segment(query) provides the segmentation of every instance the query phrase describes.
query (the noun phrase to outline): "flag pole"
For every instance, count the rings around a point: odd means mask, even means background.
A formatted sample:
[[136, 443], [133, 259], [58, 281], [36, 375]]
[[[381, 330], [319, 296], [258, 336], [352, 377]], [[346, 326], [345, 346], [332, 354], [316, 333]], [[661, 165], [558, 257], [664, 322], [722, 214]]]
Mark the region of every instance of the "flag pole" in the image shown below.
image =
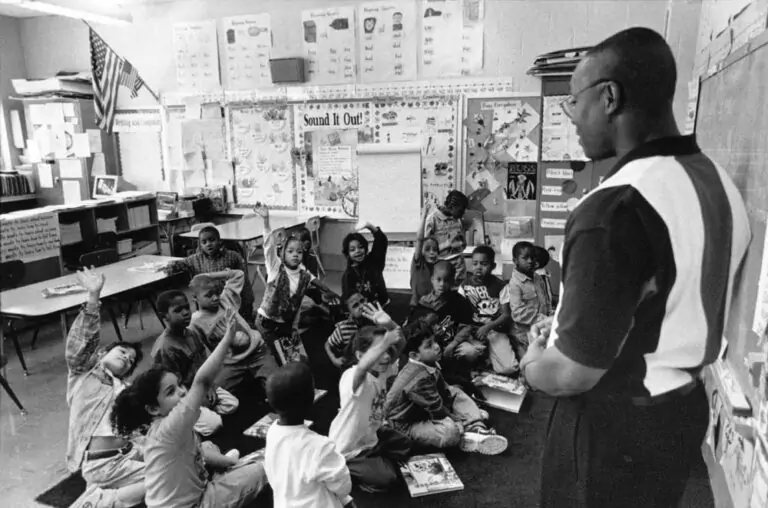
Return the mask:
[[[159, 96], [150, 88], [146, 82], [142, 78], [143, 85], [153, 98], [159, 103], [161, 102]], [[119, 56], [119, 55], [102, 37], [101, 39], [105, 46], [109, 49], [114, 53]], [[91, 30], [92, 30], [98, 34], [94, 28], [85, 20], [80, 20]], [[126, 60], [122, 57], [119, 57], [123, 60]]]

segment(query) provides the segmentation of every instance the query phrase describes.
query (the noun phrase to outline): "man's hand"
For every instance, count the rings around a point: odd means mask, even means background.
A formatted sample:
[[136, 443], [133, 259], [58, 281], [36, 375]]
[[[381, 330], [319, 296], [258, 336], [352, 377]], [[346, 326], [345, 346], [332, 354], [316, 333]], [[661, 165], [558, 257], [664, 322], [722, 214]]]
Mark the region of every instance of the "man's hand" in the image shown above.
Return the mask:
[[529, 337], [531, 342], [533, 342], [541, 337], [543, 337], [546, 342], [550, 334], [553, 322], [554, 317], [547, 317], [540, 320], [533, 324], [529, 332]]
[[454, 355], [456, 358], [465, 359], [471, 362], [475, 361], [485, 352], [486, 348], [484, 345], [466, 341], [468, 342], [463, 342], [457, 346]]
[[544, 352], [547, 347], [547, 342], [549, 334], [549, 330], [548, 329], [546, 335], [541, 333], [538, 329], [534, 335], [533, 326], [529, 336], [530, 342], [526, 352], [520, 363], [520, 370], [524, 371], [526, 365], [537, 360]]
[[83, 268], [82, 271], [77, 272], [76, 276], [79, 284], [87, 290], [89, 294], [89, 298], [93, 303], [97, 303], [99, 299], [101, 291], [105, 283], [105, 278], [104, 274], [95, 272], [87, 268]]
[[396, 328], [397, 326], [387, 312], [384, 311], [379, 302], [367, 303], [363, 305], [362, 312], [364, 317], [377, 325], [389, 328]]

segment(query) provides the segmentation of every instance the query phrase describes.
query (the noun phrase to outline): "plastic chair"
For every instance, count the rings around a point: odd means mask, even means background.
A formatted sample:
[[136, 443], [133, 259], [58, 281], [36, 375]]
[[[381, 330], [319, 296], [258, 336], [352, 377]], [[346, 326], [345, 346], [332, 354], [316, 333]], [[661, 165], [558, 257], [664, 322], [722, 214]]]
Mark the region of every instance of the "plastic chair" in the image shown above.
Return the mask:
[[[265, 286], [266, 288], [267, 280], [265, 251], [264, 253], [263, 244], [251, 250], [246, 261], [249, 266], [255, 266], [255, 270], [257, 275]], [[284, 228], [279, 228], [272, 231], [279, 251], [287, 236], [286, 232]]]
[[305, 226], [310, 233], [311, 245], [311, 250], [317, 261], [319, 271], [323, 279], [326, 275], [326, 271], [322, 263], [319, 249], [320, 247], [320, 235], [321, 221], [320, 217], [316, 216], [308, 219]]
[[[14, 260], [0, 264], [0, 290], [6, 290], [15, 288], [20, 285], [26, 274], [26, 268], [24, 262], [20, 260]], [[25, 376], [29, 374], [21, 346], [19, 341], [18, 334], [13, 328], [12, 324], [12, 320], [8, 320], [10, 325], [8, 331], [12, 340]], [[4, 326], [4, 323], [0, 322], [0, 326]]]

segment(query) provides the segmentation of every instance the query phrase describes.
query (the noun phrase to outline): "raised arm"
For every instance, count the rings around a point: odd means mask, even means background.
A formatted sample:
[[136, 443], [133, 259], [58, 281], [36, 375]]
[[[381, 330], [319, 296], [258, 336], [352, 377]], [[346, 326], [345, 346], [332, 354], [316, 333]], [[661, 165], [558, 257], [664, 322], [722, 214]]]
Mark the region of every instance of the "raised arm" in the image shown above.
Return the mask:
[[388, 247], [388, 238], [382, 231], [380, 228], [368, 222], [365, 226], [373, 235], [373, 245], [368, 256], [369, 263], [378, 270], [383, 271], [386, 263], [386, 255]]
[[424, 240], [426, 237], [427, 220], [429, 215], [431, 211], [429, 204], [426, 204], [423, 210], [421, 215], [419, 229], [418, 227], [414, 253], [414, 259], [419, 260], [422, 255], [422, 251]]
[[223, 305], [239, 309], [242, 301], [241, 295], [245, 284], [245, 277], [244, 272], [240, 269], [231, 269], [205, 274], [205, 276], [226, 281], [220, 298]]
[[[353, 393], [356, 393], [360, 386], [366, 378], [367, 374], [379, 361], [384, 354], [391, 349], [397, 347], [404, 341], [402, 332], [397, 327], [386, 332], [383, 336], [379, 337], [363, 355], [359, 361], [354, 373], [352, 389]], [[393, 362], [399, 355], [396, 355], [392, 358]]]
[[76, 274], [78, 281], [88, 292], [88, 299], [70, 329], [66, 339], [65, 356], [70, 375], [77, 375], [88, 371], [95, 365], [97, 358], [96, 352], [100, 342], [101, 321], [100, 314], [100, 294], [105, 282], [105, 277], [103, 273], [95, 273], [86, 268]]
[[190, 407], [195, 408], [199, 408], [205, 400], [210, 390], [214, 385], [215, 379], [221, 370], [223, 362], [227, 355], [235, 335], [235, 317], [237, 314], [237, 309], [227, 309], [227, 318], [228, 324], [224, 337], [198, 370], [194, 377], [189, 393], [187, 395]]
[[264, 240], [263, 247], [268, 281], [272, 280], [276, 277], [281, 264], [277, 249], [278, 249], [277, 241], [270, 225], [270, 216], [269, 209], [262, 205], [256, 205], [253, 210], [262, 217], [264, 226], [263, 236]]

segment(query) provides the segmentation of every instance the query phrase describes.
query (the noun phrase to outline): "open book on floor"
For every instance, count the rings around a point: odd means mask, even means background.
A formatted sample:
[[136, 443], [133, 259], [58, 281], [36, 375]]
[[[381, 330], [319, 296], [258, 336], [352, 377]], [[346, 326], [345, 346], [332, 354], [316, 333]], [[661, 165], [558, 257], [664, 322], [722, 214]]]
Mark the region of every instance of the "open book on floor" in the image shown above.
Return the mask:
[[524, 385], [519, 380], [490, 372], [483, 372], [474, 378], [473, 382], [487, 399], [483, 402], [492, 407], [514, 413], [519, 413], [527, 391]]
[[[243, 434], [250, 437], [265, 439], [268, 430], [272, 424], [276, 422], [279, 418], [278, 413], [268, 413], [251, 426], [244, 431]], [[304, 423], [306, 427], [312, 427], [313, 422], [306, 419]]]
[[463, 490], [464, 486], [453, 467], [443, 453], [434, 453], [412, 457], [406, 462], [400, 463], [400, 470], [412, 498], [447, 492]]

